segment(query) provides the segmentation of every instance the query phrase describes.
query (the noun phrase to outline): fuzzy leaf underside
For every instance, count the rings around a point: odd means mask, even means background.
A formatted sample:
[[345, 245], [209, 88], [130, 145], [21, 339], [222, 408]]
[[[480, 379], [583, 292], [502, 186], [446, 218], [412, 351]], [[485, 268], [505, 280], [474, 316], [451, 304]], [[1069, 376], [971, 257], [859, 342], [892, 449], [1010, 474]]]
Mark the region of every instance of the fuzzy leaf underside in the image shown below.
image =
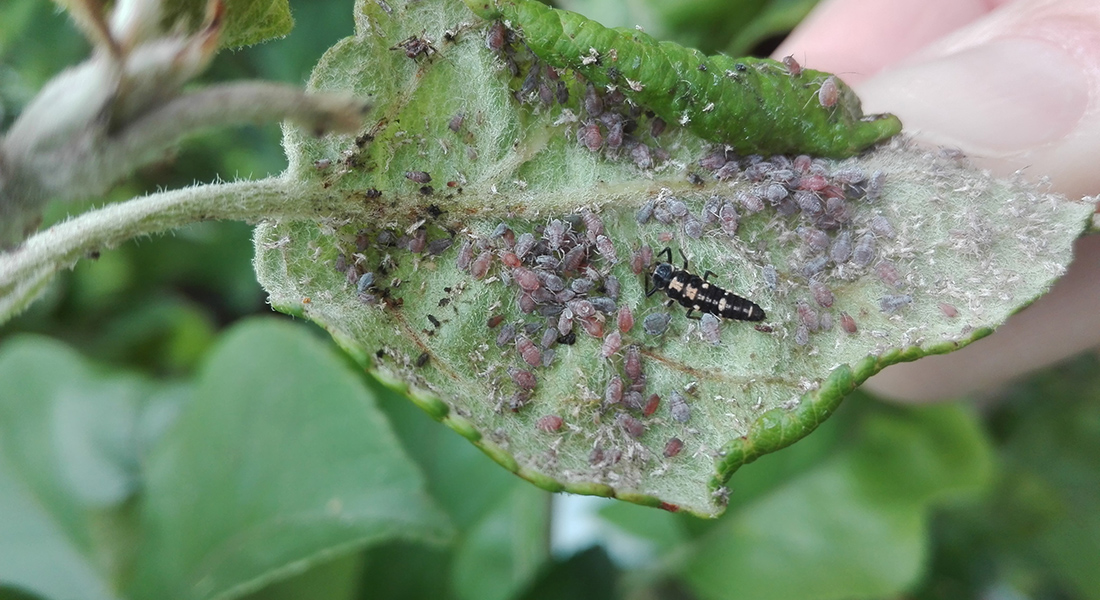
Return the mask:
[[[818, 425], [850, 390], [886, 365], [955, 349], [980, 337], [1047, 289], [1070, 259], [1070, 247], [1093, 208], [1092, 202], [1070, 202], [1021, 183], [992, 180], [953, 156], [921, 150], [900, 139], [846, 161], [735, 156], [675, 124], [659, 134], [647, 112], [607, 102], [608, 109], [635, 123], [618, 147], [575, 137], [586, 87], [567, 70], [560, 73], [569, 95], [547, 102], [523, 85], [540, 62], [518, 43], [497, 53], [485, 46], [488, 27], [458, 2], [359, 3], [356, 35], [331, 49], [313, 74], [313, 86], [370, 97], [376, 105], [365, 135], [312, 139], [288, 129], [287, 192], [319, 208], [317, 221], [264, 222], [256, 231], [256, 269], [276, 309], [319, 322], [362, 365], [477, 445], [502, 465], [545, 489], [606, 496], [708, 516], [722, 513], [727, 479], [740, 465], [794, 442]], [[645, 296], [647, 267], [637, 274], [637, 254], [645, 247], [683, 249], [693, 273], [714, 272], [710, 282], [752, 300], [768, 313], [762, 324], [686, 319], [684, 308], [663, 306], [664, 294]], [[526, 233], [535, 243], [516, 272], [503, 264]], [[435, 49], [410, 60], [399, 43], [423, 34]], [[795, 229], [818, 228], [832, 247], [816, 252]], [[808, 286], [811, 279], [832, 291], [831, 308], [822, 308]], [[869, 244], [859, 260], [843, 254], [844, 237]], [[833, 210], [800, 210], [808, 193]], [[566, 307], [576, 317], [565, 335], [560, 314]], [[550, 274], [578, 293], [567, 300]], [[634, 324], [617, 325], [620, 310], [632, 313]], [[555, 243], [555, 219], [568, 231]], [[582, 301], [600, 306], [592, 317]]]

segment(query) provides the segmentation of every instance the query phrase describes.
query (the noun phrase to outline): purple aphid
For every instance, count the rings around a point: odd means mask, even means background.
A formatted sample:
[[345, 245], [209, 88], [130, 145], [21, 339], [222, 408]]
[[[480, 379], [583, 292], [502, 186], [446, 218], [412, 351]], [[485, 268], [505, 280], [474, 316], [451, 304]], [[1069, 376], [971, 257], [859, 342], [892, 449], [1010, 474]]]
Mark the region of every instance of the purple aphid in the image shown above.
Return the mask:
[[720, 181], [727, 181], [734, 178], [739, 174], [740, 170], [739, 166], [736, 161], [728, 161], [715, 172], [715, 178]]
[[534, 271], [523, 267], [519, 267], [512, 270], [512, 275], [517, 284], [523, 290], [531, 292], [540, 288], [541, 285], [539, 279]]
[[939, 307], [941, 311], [946, 317], [951, 318], [955, 318], [958, 316], [958, 312], [957, 308], [953, 305], [946, 303], [939, 303]]
[[546, 271], [538, 270], [536, 274], [542, 286], [552, 292], [557, 293], [565, 290], [565, 283], [560, 277], [553, 273]]
[[599, 339], [603, 337], [604, 333], [604, 323], [602, 315], [592, 315], [592, 316], [581, 318], [582, 317], [577, 317], [582, 329], [591, 337]]
[[811, 293], [816, 303], [825, 308], [831, 307], [835, 300], [835, 298], [831, 290], [824, 284], [816, 280], [812, 280], [808, 283]]
[[586, 256], [586, 249], [584, 245], [577, 245], [567, 252], [561, 263], [562, 272], [569, 273], [577, 272], [584, 263]]
[[867, 182], [865, 192], [865, 199], [868, 201], [877, 201], [881, 196], [885, 182], [886, 174], [880, 170], [876, 170]]
[[670, 224], [674, 222], [674, 217], [665, 204], [659, 204], [655, 206], [653, 215], [658, 222], [665, 225]]
[[806, 346], [809, 342], [809, 329], [804, 325], [799, 325], [796, 329], [794, 336], [794, 340], [796, 344], [800, 346]]
[[687, 204], [676, 198], [672, 198], [667, 201], [667, 209], [672, 216], [678, 218], [683, 218], [688, 212]]
[[707, 224], [712, 224], [719, 221], [720, 211], [724, 202], [720, 196], [711, 196], [704, 204], [701, 216], [702, 221]]
[[825, 251], [829, 245], [829, 238], [826, 233], [818, 229], [804, 226], [800, 226], [795, 231], [814, 255]]
[[820, 321], [819, 314], [807, 303], [803, 301], [799, 301], [796, 308], [800, 322], [810, 331], [817, 331], [820, 327]]
[[637, 419], [625, 413], [620, 413], [616, 418], [616, 422], [622, 429], [622, 430], [635, 439], [642, 437], [645, 432], [645, 425]]
[[620, 288], [621, 288], [619, 280], [613, 275], [608, 275], [604, 280], [604, 288], [607, 296], [613, 300], [618, 300], [620, 293]]
[[866, 176], [861, 168], [853, 166], [836, 170], [833, 174], [833, 177], [838, 183], [850, 185], [859, 183], [865, 180]]
[[645, 224], [652, 218], [655, 206], [655, 200], [650, 200], [639, 209], [636, 214], [636, 221], [640, 224]]
[[786, 187], [778, 183], [771, 183], [763, 187], [763, 196], [768, 202], [774, 206], [777, 205], [788, 197], [789, 193]]
[[708, 342], [715, 345], [719, 345], [721, 340], [720, 329], [720, 319], [712, 314], [704, 313], [700, 320], [700, 332], [703, 339]]
[[666, 312], [660, 312], [651, 314], [646, 316], [643, 321], [643, 329], [648, 335], [657, 336], [664, 334], [668, 327], [671, 320], [671, 314]]
[[622, 343], [622, 336], [618, 330], [611, 330], [604, 338], [601, 350], [601, 356], [605, 359], [615, 355], [621, 347]]
[[589, 151], [596, 152], [603, 146], [603, 136], [597, 123], [593, 121], [581, 126], [578, 130], [578, 139]]
[[631, 159], [638, 168], [643, 169], [651, 169], [654, 163], [651, 154], [649, 146], [643, 143], [638, 143], [631, 148]]
[[572, 331], [574, 322], [573, 323], [574, 315], [570, 309], [566, 308], [561, 313], [558, 318], [557, 327], [558, 331], [561, 336], [564, 336], [568, 334]]
[[545, 415], [547, 416], [540, 417], [536, 423], [536, 427], [537, 429], [546, 433], [553, 433], [559, 431], [564, 426], [564, 421], [560, 416], [554, 415]]
[[529, 314], [537, 310], [538, 304], [533, 296], [529, 292], [521, 291], [517, 294], [516, 301], [517, 307], [522, 313]]
[[681, 452], [684, 446], [684, 442], [676, 437], [672, 437], [667, 441], [662, 455], [666, 458], [674, 458]]
[[501, 347], [511, 343], [515, 339], [516, 333], [514, 324], [508, 323], [503, 325], [496, 338], [497, 345]]
[[776, 268], [772, 265], [765, 265], [762, 269], [762, 277], [767, 288], [773, 291], [778, 287], [778, 276]]
[[893, 239], [896, 237], [896, 233], [892, 225], [886, 217], [881, 215], [876, 215], [870, 222], [869, 227], [874, 234], [889, 239]]
[[612, 150], [616, 150], [622, 146], [624, 133], [624, 124], [622, 118], [614, 118], [616, 119], [611, 119], [608, 125], [608, 134], [606, 140], [607, 147]]
[[559, 336], [555, 322], [555, 326], [546, 328], [543, 333], [540, 340], [540, 346], [545, 349], [552, 347], [556, 342]]
[[824, 213], [824, 207], [819, 197], [811, 191], [799, 190], [794, 193], [794, 199], [799, 208], [808, 216], [812, 218], [816, 218]]
[[570, 284], [570, 289], [578, 294], [585, 294], [591, 290], [595, 285], [593, 281], [587, 278], [575, 278]]
[[889, 285], [896, 287], [900, 281], [900, 276], [895, 265], [887, 261], [881, 261], [875, 265], [875, 271], [880, 280]]
[[847, 312], [840, 312], [839, 322], [842, 330], [849, 334], [853, 334], [857, 333], [858, 329], [856, 322]]
[[798, 77], [802, 72], [802, 67], [792, 55], [788, 55], [783, 58], [782, 61], [788, 72], [791, 77]]
[[828, 311], [823, 311], [820, 318], [820, 330], [824, 331], [828, 331], [832, 330], [834, 324], [832, 312]]
[[533, 367], [541, 365], [541, 351], [532, 341], [525, 336], [518, 336], [516, 339], [516, 348], [522, 359], [529, 365]]
[[732, 204], [724, 203], [719, 210], [718, 219], [722, 232], [731, 237], [735, 237], [739, 224], [739, 215]]
[[874, 247], [874, 236], [868, 233], [864, 233], [853, 249], [851, 261], [857, 266], [861, 267], [865, 267], [873, 261], [875, 256]]
[[567, 225], [562, 221], [558, 219], [553, 219], [546, 227], [544, 231], [544, 235], [547, 241], [548, 248], [552, 251], [556, 251], [560, 249], [564, 243], [567, 231]]
[[830, 108], [836, 105], [839, 99], [839, 87], [835, 76], [829, 75], [822, 83], [818, 91], [818, 99], [822, 107]]
[[802, 268], [802, 275], [808, 279], [823, 271], [828, 261], [828, 256], [823, 255], [810, 259]]
[[453, 244], [454, 239], [449, 237], [447, 238], [441, 238], [428, 243], [426, 249], [427, 253], [432, 256], [437, 256], [443, 254]]
[[533, 234], [529, 232], [525, 232], [518, 237], [514, 251], [517, 257], [521, 259], [525, 258], [526, 256], [536, 244], [536, 240]]
[[606, 262], [614, 264], [614, 263], [618, 262], [614, 246], [609, 237], [601, 234], [596, 237], [596, 248], [600, 255]]
[[702, 237], [703, 233], [703, 223], [698, 219], [692, 215], [689, 215], [684, 219], [683, 224], [684, 234], [688, 237], [694, 239], [698, 239]]
[[642, 363], [640, 350], [637, 345], [632, 345], [627, 348], [624, 361], [624, 371], [629, 378], [633, 381], [637, 381], [642, 378]]
[[691, 416], [691, 409], [684, 397], [680, 392], [673, 390], [670, 395], [670, 412], [674, 421], [681, 423], [685, 423], [689, 421]]
[[486, 45], [491, 51], [498, 52], [504, 47], [506, 39], [506, 30], [502, 21], [494, 21], [490, 26], [486, 35]]
[[597, 242], [599, 236], [604, 233], [604, 227], [602, 221], [599, 216], [592, 212], [584, 212], [581, 217], [586, 229], [586, 236], [589, 241], [593, 243]]
[[621, 403], [624, 389], [624, 383], [621, 377], [617, 376], [612, 376], [605, 388], [604, 400], [609, 404], [616, 404]]
[[478, 280], [482, 279], [487, 275], [492, 259], [492, 253], [488, 251], [484, 251], [478, 255], [476, 259], [473, 260], [470, 266], [470, 272], [471, 276]]
[[593, 85], [591, 83], [587, 84], [584, 99], [584, 106], [587, 113], [592, 117], [596, 117], [602, 114], [604, 106], [602, 98]]
[[576, 317], [583, 318], [587, 318], [595, 315], [596, 310], [592, 303], [588, 300], [582, 299], [576, 299], [569, 302], [567, 306], [573, 313]]
[[465, 116], [465, 112], [459, 112], [452, 116], [448, 123], [448, 128], [453, 132], [459, 132], [464, 122]]
[[600, 296], [595, 297], [590, 297], [589, 301], [595, 309], [601, 313], [608, 314], [615, 312], [617, 307], [616, 306], [615, 301], [608, 297]]
[[750, 213], [757, 213], [764, 209], [764, 201], [762, 197], [753, 192], [743, 192], [738, 192], [737, 199], [738, 201], [745, 210]]
[[430, 182], [432, 180], [431, 176], [427, 172], [410, 170], [405, 172], [405, 177], [411, 181], [422, 184]]
[[850, 232], [844, 231], [836, 236], [829, 250], [829, 257], [835, 264], [841, 264], [845, 262], [851, 257], [852, 249], [852, 242]]
[[509, 375], [514, 383], [520, 388], [526, 390], [533, 390], [537, 385], [537, 378], [532, 372], [514, 367], [510, 367], [508, 370]]

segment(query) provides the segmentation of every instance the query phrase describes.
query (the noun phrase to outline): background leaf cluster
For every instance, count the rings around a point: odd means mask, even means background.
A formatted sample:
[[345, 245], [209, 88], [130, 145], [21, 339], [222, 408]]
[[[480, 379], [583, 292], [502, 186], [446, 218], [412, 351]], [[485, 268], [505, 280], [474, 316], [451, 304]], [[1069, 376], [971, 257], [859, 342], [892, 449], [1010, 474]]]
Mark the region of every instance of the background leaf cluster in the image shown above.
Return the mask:
[[[730, 510], [719, 520], [706, 521], [623, 504], [590, 503], [604, 546], [566, 545], [570, 523], [549, 496], [503, 471], [457, 435], [433, 422], [406, 400], [354, 374], [355, 369], [313, 327], [271, 315], [251, 271], [249, 229], [239, 224], [207, 223], [114, 250], [60, 278], [45, 300], [0, 330], [0, 598], [226, 597], [399, 598], [810, 598], [965, 597], [1100, 598], [1095, 565], [1100, 562], [1100, 380], [1095, 356], [1084, 357], [1015, 386], [979, 413], [971, 403], [919, 409], [885, 406], [868, 397], [855, 397], [813, 437], [741, 469], [733, 481]], [[0, 104], [5, 125], [46, 79], [87, 52], [62, 16], [41, 0], [13, 0], [0, 6]], [[276, 131], [243, 130], [198, 138], [115, 193], [115, 199], [199, 180], [266, 175], [284, 168]], [[346, 1], [292, 2], [296, 28], [288, 39], [219, 57], [208, 79], [255, 76], [301, 83], [324, 49], [352, 30]], [[637, 9], [650, 33], [708, 49], [741, 49], [773, 32], [765, 19], [742, 30], [725, 2], [651, 2], [647, 3], [576, 2], [565, 5], [616, 26], [614, 15]], [[795, 14], [802, 4], [777, 2], [752, 14]]]

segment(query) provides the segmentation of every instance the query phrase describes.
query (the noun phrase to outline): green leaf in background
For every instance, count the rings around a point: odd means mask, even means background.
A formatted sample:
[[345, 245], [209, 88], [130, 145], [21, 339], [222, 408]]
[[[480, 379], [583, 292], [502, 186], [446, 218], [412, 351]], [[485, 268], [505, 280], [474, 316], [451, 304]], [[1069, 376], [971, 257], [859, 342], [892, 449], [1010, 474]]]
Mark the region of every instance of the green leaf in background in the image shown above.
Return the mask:
[[973, 414], [962, 407], [947, 405], [917, 410], [872, 412], [861, 428], [861, 440], [816, 468], [730, 515], [691, 546], [692, 552], [682, 559], [680, 573], [695, 592], [705, 599], [745, 598], [790, 600], [895, 597], [916, 583], [926, 559], [926, 527], [930, 509], [939, 502], [978, 495], [989, 487], [993, 466], [989, 445]]
[[141, 522], [147, 534], [139, 556], [130, 593], [134, 597], [219, 597], [254, 589], [350, 550], [394, 538], [441, 542], [450, 532], [447, 520], [423, 491], [423, 480], [358, 379], [334, 353], [300, 328], [267, 319], [241, 324], [221, 340], [200, 374], [194, 398], [149, 458]]
[[[992, 180], [949, 153], [929, 152], [898, 139], [843, 162], [800, 156], [739, 156], [675, 123], [662, 123], [641, 98], [636, 106], [568, 68], [550, 71], [549, 64], [574, 65], [550, 48], [546, 57], [530, 53], [522, 30], [476, 20], [461, 2], [361, 3], [356, 36], [336, 44], [319, 63], [310, 83], [319, 89], [348, 91], [375, 102], [369, 124], [359, 136], [312, 138], [288, 128], [285, 142], [290, 164], [279, 193], [300, 203], [304, 216], [263, 223], [256, 229], [256, 270], [274, 308], [318, 322], [360, 363], [521, 477], [547, 490], [602, 495], [711, 517], [724, 511], [725, 483], [736, 468], [808, 435], [863, 380], [889, 364], [953, 350], [981, 337], [1047, 289], [1071, 258], [1072, 242], [1095, 207], [1092, 200], [1068, 201], [1021, 182]], [[690, 257], [690, 272], [716, 271], [711, 282], [760, 304], [769, 316], [759, 329], [742, 322], [686, 319], [682, 308], [664, 308], [664, 293], [647, 297], [647, 257], [667, 246]], [[632, 43], [620, 31], [595, 52], [609, 61]], [[532, 8], [542, 34], [561, 25], [562, 15]], [[608, 35], [596, 23], [568, 18], [598, 46]], [[680, 72], [649, 64], [648, 86]], [[661, 42], [657, 56], [696, 56]], [[552, 35], [529, 47], [545, 52]]]
[[[226, 20], [220, 43], [224, 48], [233, 48], [255, 44], [270, 39], [287, 35], [294, 25], [288, 0], [224, 0], [226, 7]], [[165, 3], [165, 23], [174, 23], [181, 19], [188, 20], [196, 27], [201, 24], [207, 0], [184, 0], [186, 1]]]
[[99, 376], [81, 357], [58, 342], [28, 336], [8, 339], [0, 350], [0, 583], [52, 598], [114, 598], [114, 580], [102, 570], [114, 560], [125, 557], [125, 546], [115, 547], [103, 528], [112, 521], [111, 514], [136, 491], [139, 483], [139, 409], [152, 390], [148, 382], [133, 376]]

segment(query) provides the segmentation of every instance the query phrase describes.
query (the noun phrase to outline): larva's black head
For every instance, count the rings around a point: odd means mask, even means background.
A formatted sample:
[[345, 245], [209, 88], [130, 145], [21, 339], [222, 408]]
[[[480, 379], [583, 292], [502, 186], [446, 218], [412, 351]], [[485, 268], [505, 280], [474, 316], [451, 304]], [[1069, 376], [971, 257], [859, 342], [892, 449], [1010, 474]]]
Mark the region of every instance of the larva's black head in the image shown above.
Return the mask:
[[670, 263], [660, 262], [655, 267], [651, 275], [652, 283], [655, 289], [666, 289], [673, 277], [674, 269]]

